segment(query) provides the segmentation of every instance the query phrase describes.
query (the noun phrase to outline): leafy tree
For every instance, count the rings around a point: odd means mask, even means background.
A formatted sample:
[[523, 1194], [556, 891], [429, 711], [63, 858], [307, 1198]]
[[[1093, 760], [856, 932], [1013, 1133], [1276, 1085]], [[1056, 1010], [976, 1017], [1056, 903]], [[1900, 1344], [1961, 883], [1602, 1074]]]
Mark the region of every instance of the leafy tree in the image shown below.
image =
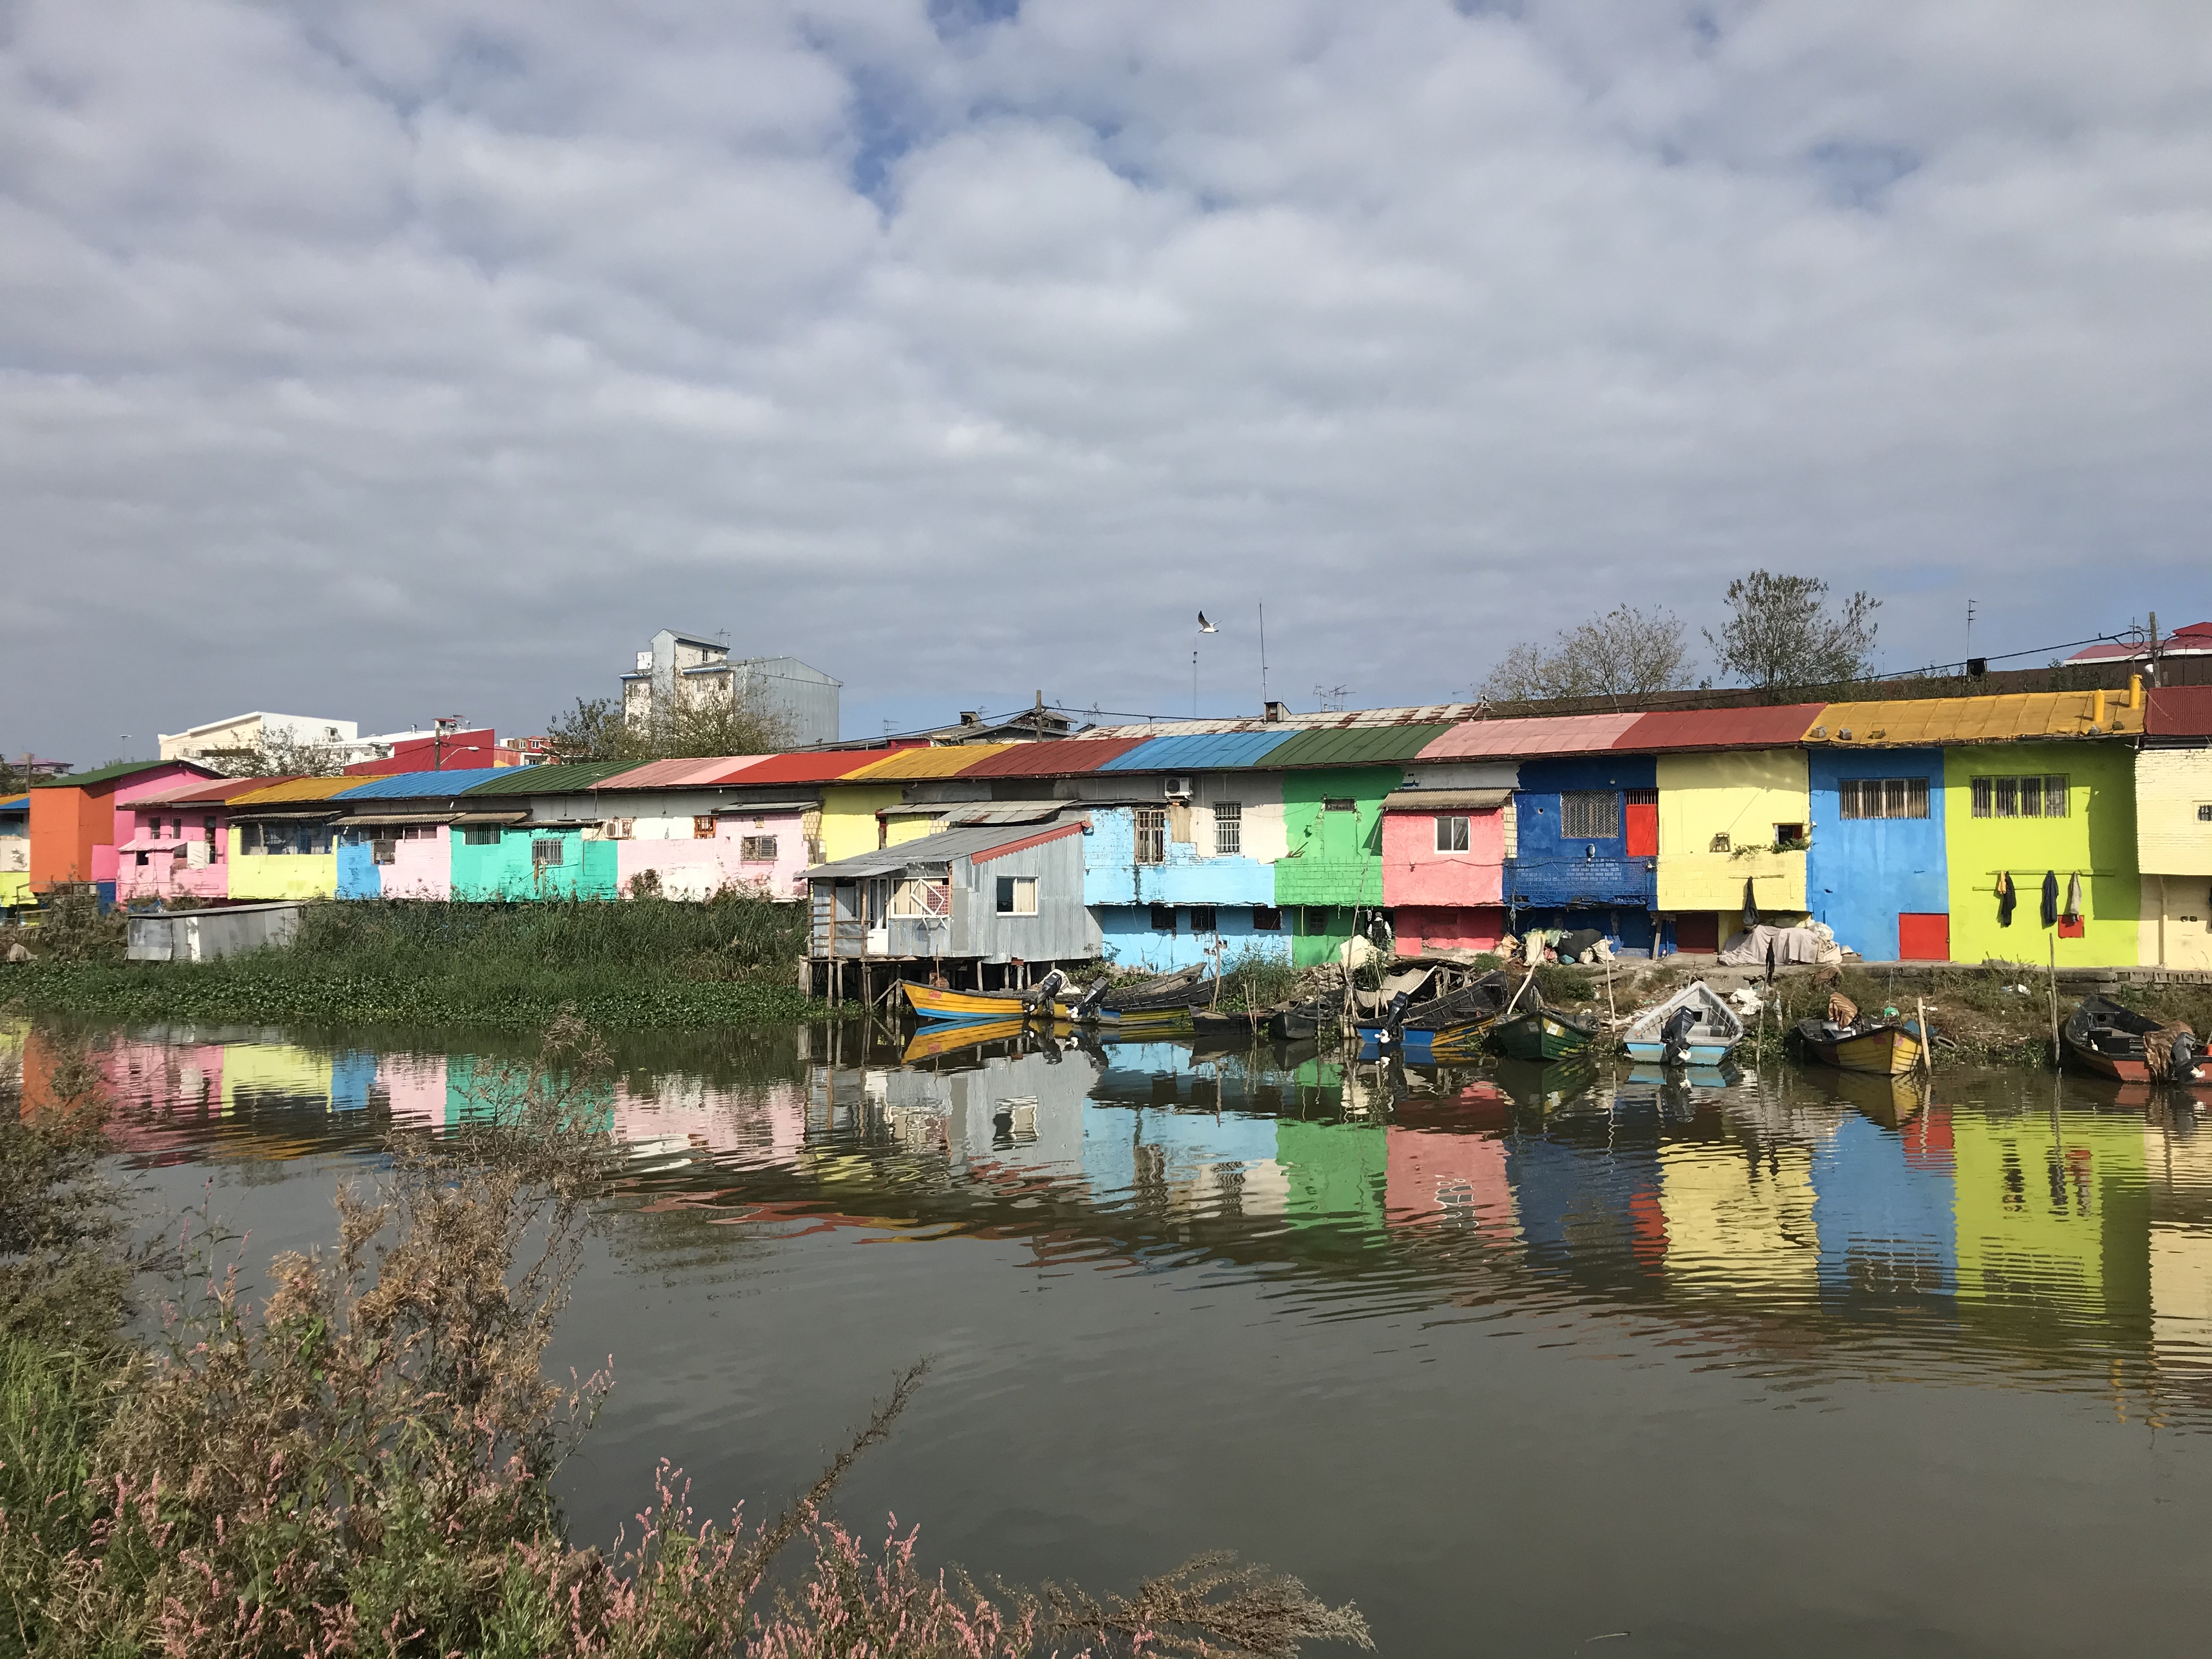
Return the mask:
[[1829, 685], [1860, 678], [1871, 671], [1877, 627], [1872, 615], [1881, 601], [1856, 591], [1835, 610], [1827, 604], [1828, 584], [1822, 579], [1756, 571], [1729, 584], [1725, 597], [1731, 614], [1717, 635], [1705, 629], [1705, 637], [1723, 672], [1769, 692], [1783, 687]]
[[1685, 629], [1680, 621], [1665, 610], [1643, 611], [1625, 605], [1560, 633], [1547, 645], [1523, 641], [1509, 651], [1477, 689], [1479, 697], [1495, 702], [1639, 696], [1680, 687], [1686, 672]]
[[578, 699], [573, 709], [552, 720], [547, 731], [548, 746], [556, 761], [572, 762], [702, 757], [776, 752], [792, 746], [791, 723], [757, 696], [726, 700], [712, 696], [678, 696], [665, 709], [657, 703], [651, 720], [629, 720], [615, 698]]
[[302, 742], [288, 734], [263, 732], [252, 745], [204, 752], [191, 758], [223, 775], [235, 778], [293, 776], [335, 776], [342, 775], [346, 765], [362, 757], [356, 750], [342, 745]]

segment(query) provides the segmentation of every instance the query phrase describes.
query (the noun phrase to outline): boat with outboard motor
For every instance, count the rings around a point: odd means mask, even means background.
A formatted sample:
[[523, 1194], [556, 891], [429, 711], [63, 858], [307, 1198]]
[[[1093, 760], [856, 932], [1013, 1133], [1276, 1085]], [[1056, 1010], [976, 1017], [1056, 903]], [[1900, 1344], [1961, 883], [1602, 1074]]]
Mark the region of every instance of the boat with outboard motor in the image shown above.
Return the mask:
[[1746, 1036], [1742, 1020], [1718, 994], [1699, 978], [1632, 1021], [1623, 1035], [1623, 1047], [1632, 1060], [1669, 1066], [1717, 1066]]

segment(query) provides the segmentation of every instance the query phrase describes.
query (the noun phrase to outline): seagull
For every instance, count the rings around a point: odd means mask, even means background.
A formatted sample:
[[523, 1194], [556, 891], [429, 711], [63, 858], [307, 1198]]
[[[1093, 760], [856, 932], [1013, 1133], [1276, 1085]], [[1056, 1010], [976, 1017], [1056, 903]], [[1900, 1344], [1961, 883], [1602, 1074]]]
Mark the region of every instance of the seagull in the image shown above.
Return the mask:
[[1207, 620], [1202, 611], [1198, 613], [1198, 631], [1203, 634], [1212, 634], [1218, 633], [1218, 629]]

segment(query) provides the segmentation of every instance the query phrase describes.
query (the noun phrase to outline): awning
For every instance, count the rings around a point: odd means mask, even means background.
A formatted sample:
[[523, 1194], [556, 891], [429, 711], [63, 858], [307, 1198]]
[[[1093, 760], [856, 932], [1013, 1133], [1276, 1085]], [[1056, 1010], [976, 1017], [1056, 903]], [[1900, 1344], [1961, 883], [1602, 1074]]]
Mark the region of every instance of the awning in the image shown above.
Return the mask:
[[956, 827], [1024, 824], [1052, 820], [1075, 804], [1065, 801], [1043, 801], [1032, 803], [992, 805], [949, 806], [938, 809], [950, 813], [950, 823]]
[[1381, 805], [1385, 811], [1489, 811], [1502, 807], [1511, 799], [1514, 791], [1504, 788], [1455, 790], [1442, 789], [1403, 789], [1392, 792], [1384, 797]]
[[267, 808], [254, 807], [238, 810], [234, 813], [234, 821], [240, 823], [262, 822], [294, 822], [310, 823], [328, 822], [343, 815], [338, 809], [324, 807], [289, 807], [274, 806]]
[[519, 810], [511, 811], [475, 811], [457, 813], [451, 817], [450, 822], [461, 825], [484, 824], [512, 825], [520, 823], [527, 816], [526, 811]]
[[453, 813], [391, 813], [359, 815], [349, 817], [347, 822], [351, 825], [366, 827], [375, 826], [434, 825], [448, 823], [453, 817]]
[[117, 853], [129, 853], [177, 850], [189, 845], [185, 840], [173, 837], [135, 837], [117, 846]]

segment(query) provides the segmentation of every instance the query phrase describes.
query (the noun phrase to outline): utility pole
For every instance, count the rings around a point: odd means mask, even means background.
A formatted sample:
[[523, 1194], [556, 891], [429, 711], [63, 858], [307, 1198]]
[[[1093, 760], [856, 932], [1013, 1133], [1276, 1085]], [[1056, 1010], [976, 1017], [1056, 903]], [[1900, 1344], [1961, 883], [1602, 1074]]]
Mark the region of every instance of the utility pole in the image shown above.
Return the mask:
[[2149, 653], [2148, 657], [2148, 683], [2154, 689], [2160, 684], [2160, 636], [2155, 611], [2148, 612]]

